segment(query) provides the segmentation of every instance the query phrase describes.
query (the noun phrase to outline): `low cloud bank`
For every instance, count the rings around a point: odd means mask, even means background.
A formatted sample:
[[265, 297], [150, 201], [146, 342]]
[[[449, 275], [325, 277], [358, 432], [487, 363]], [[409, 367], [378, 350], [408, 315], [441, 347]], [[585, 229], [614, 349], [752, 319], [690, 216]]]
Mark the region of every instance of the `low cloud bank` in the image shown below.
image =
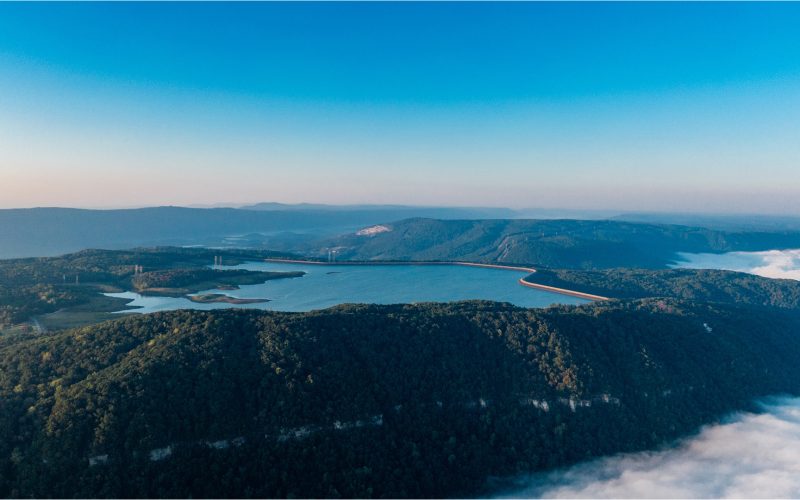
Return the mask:
[[800, 280], [800, 249], [792, 250], [777, 250], [758, 252], [733, 252], [722, 254], [712, 254], [702, 253], [698, 254], [684, 253], [679, 254], [681, 261], [672, 266], [677, 268], [712, 269], [719, 269], [745, 272], [771, 278], [780, 278]]
[[800, 498], [800, 398], [773, 398], [762, 404], [765, 414], [734, 414], [722, 424], [706, 427], [695, 437], [685, 440], [675, 448], [657, 452], [629, 454], [592, 461], [548, 474], [533, 475], [516, 479], [517, 489], [501, 493], [503, 497], [578, 498]]

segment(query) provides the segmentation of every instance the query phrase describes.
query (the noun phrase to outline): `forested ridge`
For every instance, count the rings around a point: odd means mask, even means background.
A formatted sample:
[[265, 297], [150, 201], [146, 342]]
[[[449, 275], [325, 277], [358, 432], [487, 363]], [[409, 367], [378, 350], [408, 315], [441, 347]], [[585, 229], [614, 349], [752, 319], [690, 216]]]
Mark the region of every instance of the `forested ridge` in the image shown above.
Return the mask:
[[416, 218], [383, 224], [387, 231], [368, 234], [353, 233], [328, 240], [307, 249], [298, 248], [296, 252], [325, 257], [329, 248], [337, 249], [339, 260], [426, 260], [449, 261], [455, 260], [528, 265], [551, 268], [602, 269], [622, 267], [663, 268], [674, 261], [677, 252], [709, 252], [750, 251], [800, 247], [800, 232], [787, 230], [763, 231], [722, 231], [705, 228], [662, 224], [648, 224], [609, 220], [575, 220], [565, 219], [543, 220], [512, 219], [482, 220], [441, 220]]
[[733, 410], [745, 408], [755, 396], [798, 391], [800, 342], [797, 311], [684, 302], [665, 298], [529, 310], [492, 302], [382, 306], [352, 304], [306, 314], [235, 310], [170, 312], [139, 316], [34, 338], [7, 339], [0, 346], [0, 496], [134, 496], [186, 497], [291, 496], [421, 497], [481, 494], [487, 476], [545, 469], [612, 452], [645, 449], [689, 432]]
[[656, 270], [620, 268], [604, 270], [568, 270], [564, 269], [538, 270], [524, 279], [528, 282], [616, 298], [672, 297], [685, 300], [800, 309], [800, 281], [788, 279], [773, 279], [740, 272], [706, 269], [678, 269]]

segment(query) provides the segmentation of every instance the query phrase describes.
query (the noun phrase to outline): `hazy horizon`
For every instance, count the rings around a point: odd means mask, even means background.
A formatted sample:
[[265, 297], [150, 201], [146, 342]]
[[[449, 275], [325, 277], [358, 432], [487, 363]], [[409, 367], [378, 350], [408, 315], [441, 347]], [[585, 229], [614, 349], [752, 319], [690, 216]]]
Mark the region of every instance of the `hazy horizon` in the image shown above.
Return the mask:
[[599, 219], [607, 217], [630, 215], [687, 216], [736, 218], [741, 217], [762, 217], [771, 218], [800, 217], [796, 212], [781, 212], [713, 211], [657, 210], [617, 209], [611, 208], [583, 209], [559, 206], [548, 207], [526, 206], [519, 207], [498, 205], [436, 204], [343, 203], [324, 203], [313, 201], [283, 202], [270, 201], [234, 202], [178, 204], [145, 204], [96, 206], [86, 205], [57, 205], [1, 206], [0, 210], [66, 209], [75, 210], [95, 210], [99, 211], [130, 210], [157, 208], [223, 209], [226, 208], [246, 210], [256, 205], [265, 204], [283, 205], [287, 207], [296, 207], [305, 205], [320, 206], [332, 209], [342, 208], [409, 209], [465, 209], [510, 210], [516, 213], [516, 218], [536, 218], [536, 213], [547, 213], [566, 214], [564, 218], [570, 218], [570, 214], [592, 215]]
[[239, 205], [259, 202], [491, 207], [725, 214], [790, 214], [800, 212], [800, 140], [800, 4], [605, 4], [601, 3], [285, 4], [0, 4], [0, 208], [55, 206], [102, 208], [208, 204], [223, 199]]

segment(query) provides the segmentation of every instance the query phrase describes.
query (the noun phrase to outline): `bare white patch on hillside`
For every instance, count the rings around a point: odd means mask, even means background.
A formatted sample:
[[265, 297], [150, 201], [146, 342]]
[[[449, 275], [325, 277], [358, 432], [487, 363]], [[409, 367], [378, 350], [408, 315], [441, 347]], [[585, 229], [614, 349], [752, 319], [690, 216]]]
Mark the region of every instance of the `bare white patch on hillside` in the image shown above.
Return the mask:
[[359, 230], [355, 235], [362, 236], [374, 236], [381, 233], [388, 232], [392, 230], [390, 227], [383, 225], [375, 225]]

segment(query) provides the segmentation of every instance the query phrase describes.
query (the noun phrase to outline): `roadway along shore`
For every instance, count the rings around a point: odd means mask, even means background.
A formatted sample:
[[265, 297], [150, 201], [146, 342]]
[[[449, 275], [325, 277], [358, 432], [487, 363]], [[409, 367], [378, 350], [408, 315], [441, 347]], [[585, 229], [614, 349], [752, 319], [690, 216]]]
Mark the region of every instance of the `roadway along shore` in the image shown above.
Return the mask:
[[[276, 263], [305, 264], [325, 266], [334, 265], [351, 265], [356, 266], [373, 265], [453, 265], [496, 269], [526, 272], [532, 274], [537, 272], [535, 268], [528, 267], [497, 264], [478, 263], [459, 261], [344, 261], [334, 262], [294, 259], [267, 258], [263, 261]], [[602, 296], [590, 294], [578, 291], [554, 287], [535, 283], [528, 281], [524, 277], [517, 280], [520, 285], [549, 292], [595, 301], [601, 301], [610, 300], [610, 298]]]

